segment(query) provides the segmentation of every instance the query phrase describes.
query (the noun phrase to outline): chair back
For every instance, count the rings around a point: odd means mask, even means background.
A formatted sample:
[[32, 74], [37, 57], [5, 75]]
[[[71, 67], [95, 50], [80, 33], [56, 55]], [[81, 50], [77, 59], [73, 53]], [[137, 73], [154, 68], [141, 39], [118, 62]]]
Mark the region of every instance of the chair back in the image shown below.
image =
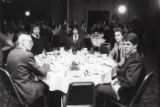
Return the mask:
[[145, 76], [145, 77], [140, 86], [135, 95], [129, 104], [129, 106], [127, 107], [132, 107], [135, 102], [141, 98], [141, 97], [144, 93], [144, 92], [148, 85], [150, 81], [152, 76], [153, 76], [154, 72], [155, 71], [151, 72]]
[[109, 53], [111, 50], [111, 44], [109, 43], [103, 43], [100, 47], [99, 52], [102, 54], [109, 54]]
[[7, 92], [8, 92], [8, 94], [12, 95], [10, 96], [15, 96], [17, 98], [21, 105], [25, 105], [25, 104], [22, 100], [18, 92], [17, 91], [15, 86], [11, 78], [9, 73], [7, 73], [9, 72], [4, 69], [0, 67], [0, 74], [2, 78], [3, 82]]
[[67, 94], [66, 105], [74, 105], [72, 106], [79, 105], [91, 105], [88, 107], [95, 107], [95, 87], [93, 82], [74, 82], [76, 83], [71, 83], [69, 87], [68, 93]]

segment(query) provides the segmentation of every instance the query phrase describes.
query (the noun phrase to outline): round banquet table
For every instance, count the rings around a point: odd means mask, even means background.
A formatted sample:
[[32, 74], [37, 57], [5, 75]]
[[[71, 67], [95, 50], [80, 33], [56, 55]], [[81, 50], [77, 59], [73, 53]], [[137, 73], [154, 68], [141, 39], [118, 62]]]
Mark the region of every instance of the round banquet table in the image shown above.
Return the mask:
[[[105, 54], [101, 54], [97, 53], [91, 54], [88, 52], [86, 48], [80, 51], [76, 51], [78, 52], [75, 54], [72, 53], [72, 50], [66, 51], [65, 52], [64, 48], [61, 48], [59, 51], [57, 50], [50, 52], [47, 53], [47, 57], [45, 57], [41, 54], [36, 56], [35, 57], [36, 62], [41, 66], [45, 63], [51, 64], [50, 65], [50, 71], [48, 72], [46, 77], [41, 78], [41, 80], [49, 86], [49, 90], [52, 91], [59, 90], [65, 93], [67, 93], [68, 89], [70, 83], [77, 82], [93, 82], [95, 85], [100, 84], [107, 83], [111, 81], [111, 72], [114, 67], [115, 67], [116, 63]], [[77, 65], [76, 66], [76, 69], [71, 69], [73, 68], [73, 64]]]

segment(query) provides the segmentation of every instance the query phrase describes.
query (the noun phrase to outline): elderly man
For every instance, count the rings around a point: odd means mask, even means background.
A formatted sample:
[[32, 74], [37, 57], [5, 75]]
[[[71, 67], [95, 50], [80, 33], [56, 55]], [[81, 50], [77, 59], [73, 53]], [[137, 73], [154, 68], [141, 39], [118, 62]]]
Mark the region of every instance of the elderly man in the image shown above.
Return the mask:
[[27, 34], [19, 34], [17, 43], [18, 41], [18, 47], [17, 47], [10, 52], [7, 59], [7, 65], [10, 75], [11, 73], [11, 78], [12, 78], [14, 82], [16, 87], [26, 103], [29, 104], [33, 103], [37, 98], [43, 95], [43, 92], [45, 88], [45, 84], [44, 84], [40, 81], [36, 81], [34, 77], [37, 76], [46, 76], [47, 72], [49, 69], [49, 65], [47, 64], [45, 64], [41, 67], [38, 65], [37, 64], [32, 53], [30, 52], [33, 45], [33, 42], [31, 36]]

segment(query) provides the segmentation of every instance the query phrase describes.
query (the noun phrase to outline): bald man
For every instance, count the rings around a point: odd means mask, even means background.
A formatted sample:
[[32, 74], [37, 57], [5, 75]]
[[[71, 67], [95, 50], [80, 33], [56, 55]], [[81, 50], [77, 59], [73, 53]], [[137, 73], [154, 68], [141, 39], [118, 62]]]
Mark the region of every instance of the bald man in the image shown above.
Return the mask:
[[16, 87], [22, 96], [24, 100], [27, 104], [31, 104], [39, 97], [43, 95], [43, 92], [46, 86], [45, 85], [45, 84], [40, 81], [37, 81], [34, 79], [35, 75], [38, 76], [46, 76], [47, 72], [49, 69], [49, 65], [47, 64], [45, 64], [41, 67], [38, 65], [37, 64], [32, 53], [30, 52], [32, 48], [33, 44], [33, 42], [31, 36], [27, 34], [20, 34], [17, 42], [18, 42], [18, 47], [17, 47], [10, 52], [7, 59], [7, 65], [10, 75], [11, 73], [11, 78], [12, 78], [14, 82]]

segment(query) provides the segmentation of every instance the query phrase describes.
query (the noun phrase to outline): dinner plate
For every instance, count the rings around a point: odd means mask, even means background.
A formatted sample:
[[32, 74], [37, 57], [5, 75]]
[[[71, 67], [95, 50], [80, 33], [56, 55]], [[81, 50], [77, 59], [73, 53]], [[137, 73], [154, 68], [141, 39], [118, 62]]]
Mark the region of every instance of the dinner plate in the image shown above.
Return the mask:
[[83, 72], [79, 71], [69, 71], [69, 75], [73, 77], [81, 77], [83, 74]]

